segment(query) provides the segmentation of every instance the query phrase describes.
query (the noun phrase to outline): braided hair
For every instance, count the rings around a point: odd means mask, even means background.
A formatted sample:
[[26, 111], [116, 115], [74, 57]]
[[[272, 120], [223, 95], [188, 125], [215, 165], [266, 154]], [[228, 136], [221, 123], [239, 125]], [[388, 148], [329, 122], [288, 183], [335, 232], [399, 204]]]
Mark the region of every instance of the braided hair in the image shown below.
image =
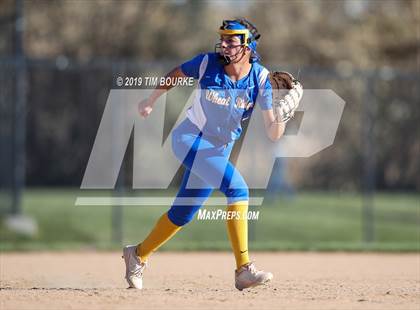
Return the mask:
[[237, 18], [233, 21], [235, 21], [246, 27], [250, 32], [252, 36], [251, 40], [253, 40], [257, 41], [261, 36], [258, 31], [258, 30], [255, 25], [254, 26], [251, 22], [244, 18]]

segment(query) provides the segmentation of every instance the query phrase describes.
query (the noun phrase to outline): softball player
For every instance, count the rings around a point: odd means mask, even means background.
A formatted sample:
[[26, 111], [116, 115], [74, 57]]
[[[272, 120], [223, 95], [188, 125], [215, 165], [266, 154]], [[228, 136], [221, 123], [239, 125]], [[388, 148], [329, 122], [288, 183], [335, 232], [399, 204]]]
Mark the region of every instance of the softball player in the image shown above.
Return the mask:
[[[196, 212], [211, 194], [214, 189], [219, 189], [227, 198], [227, 211], [232, 211], [239, 215], [226, 221], [229, 238], [236, 261], [235, 280], [235, 287], [240, 290], [269, 282], [273, 277], [272, 273], [257, 270], [254, 264], [249, 260], [247, 217], [249, 193], [247, 184], [239, 172], [229, 160], [234, 143], [241, 135], [241, 121], [249, 117], [255, 104], [259, 104], [262, 111], [267, 135], [274, 141], [280, 138], [284, 132], [285, 122], [276, 117], [272, 107], [272, 90], [268, 70], [259, 63], [259, 56], [256, 50], [259, 36], [257, 29], [245, 19], [225, 20], [219, 30], [220, 42], [216, 46], [214, 53], [201, 54], [171, 71], [166, 77], [193, 77], [198, 80], [199, 90], [192, 105], [186, 113], [186, 117], [172, 133], [172, 145], [173, 153], [186, 169], [179, 191], [170, 210], [162, 215], [146, 239], [137, 246], [126, 246], [123, 251], [126, 267], [126, 279], [130, 287], [141, 289], [143, 274], [149, 256], [191, 220]], [[139, 112], [144, 118], [150, 114], [158, 97], [172, 87], [170, 85], [156, 88], [149, 98], [139, 103]]]

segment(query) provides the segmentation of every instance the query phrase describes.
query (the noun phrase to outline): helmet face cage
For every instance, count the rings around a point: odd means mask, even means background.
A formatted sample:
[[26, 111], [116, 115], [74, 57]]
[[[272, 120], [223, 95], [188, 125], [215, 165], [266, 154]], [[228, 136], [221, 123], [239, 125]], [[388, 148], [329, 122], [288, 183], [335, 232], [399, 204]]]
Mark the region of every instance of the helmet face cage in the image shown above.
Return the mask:
[[[221, 43], [216, 43], [218, 44], [215, 44], [214, 52], [218, 54], [219, 54], [221, 63], [224, 65], [227, 65], [231, 63], [231, 61], [230, 57], [227, 56], [222, 53], [222, 50]], [[232, 56], [236, 56], [240, 54], [243, 50], [242, 48], [234, 55]], [[239, 45], [242, 47], [244, 47], [244, 44]]]

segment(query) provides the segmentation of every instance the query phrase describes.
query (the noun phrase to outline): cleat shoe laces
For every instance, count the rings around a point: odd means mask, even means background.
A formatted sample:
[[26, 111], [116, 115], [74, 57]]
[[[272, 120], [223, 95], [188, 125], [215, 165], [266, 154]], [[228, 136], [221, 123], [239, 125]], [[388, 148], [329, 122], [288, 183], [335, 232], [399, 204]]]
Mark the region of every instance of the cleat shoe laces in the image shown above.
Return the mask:
[[253, 262], [243, 265], [239, 269], [235, 271], [235, 286], [238, 290], [242, 290], [246, 288], [254, 287], [259, 285], [263, 285], [267, 283], [273, 279], [273, 274], [269, 272], [262, 271], [258, 271]]

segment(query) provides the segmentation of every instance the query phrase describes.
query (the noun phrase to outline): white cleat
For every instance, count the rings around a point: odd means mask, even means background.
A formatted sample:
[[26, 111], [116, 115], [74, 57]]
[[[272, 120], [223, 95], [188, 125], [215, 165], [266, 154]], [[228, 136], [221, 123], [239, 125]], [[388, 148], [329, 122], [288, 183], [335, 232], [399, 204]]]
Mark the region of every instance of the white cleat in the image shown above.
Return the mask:
[[237, 270], [235, 270], [235, 287], [241, 291], [246, 288], [254, 287], [259, 285], [263, 285], [269, 282], [273, 279], [273, 274], [269, 272], [259, 271], [255, 267], [254, 263], [251, 262], [242, 266]]
[[123, 257], [125, 261], [126, 267], [126, 275], [125, 277], [128, 283], [130, 288], [142, 289], [143, 285], [143, 273], [147, 265], [147, 262], [141, 262], [139, 257], [137, 255], [136, 250], [137, 246], [133, 245], [129, 245], [124, 247], [123, 252]]

